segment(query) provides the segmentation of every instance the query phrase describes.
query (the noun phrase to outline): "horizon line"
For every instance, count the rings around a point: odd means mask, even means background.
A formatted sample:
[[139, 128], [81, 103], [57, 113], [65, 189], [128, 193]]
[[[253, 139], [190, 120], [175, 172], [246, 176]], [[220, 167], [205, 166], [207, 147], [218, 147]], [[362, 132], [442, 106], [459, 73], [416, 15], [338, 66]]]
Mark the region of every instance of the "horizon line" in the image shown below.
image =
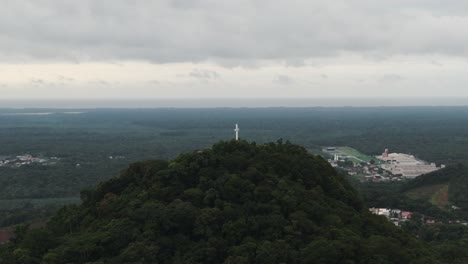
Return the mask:
[[326, 97], [304, 98], [264, 98], [144, 98], [136, 99], [114, 98], [92, 98], [88, 99], [78, 98], [67, 98], [61, 99], [57, 98], [9, 99], [0, 99], [0, 109], [164, 109], [171, 108], [180, 109], [243, 108], [333, 108], [354, 107], [358, 108], [381, 107], [463, 107], [468, 106], [468, 97]]

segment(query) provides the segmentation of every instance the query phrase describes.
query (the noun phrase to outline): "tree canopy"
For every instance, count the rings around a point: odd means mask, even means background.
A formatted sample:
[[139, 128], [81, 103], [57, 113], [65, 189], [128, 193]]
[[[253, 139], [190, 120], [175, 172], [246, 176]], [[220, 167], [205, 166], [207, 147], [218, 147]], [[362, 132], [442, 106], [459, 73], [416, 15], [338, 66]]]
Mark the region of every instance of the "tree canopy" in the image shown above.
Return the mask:
[[133, 163], [119, 176], [98, 185], [95, 189], [82, 191], [82, 204], [63, 207], [49, 222], [46, 228], [39, 229], [18, 228], [16, 240], [1, 249], [0, 258], [6, 263], [215, 263], [439, 263], [433, 253], [426, 245], [394, 226], [384, 218], [370, 214], [352, 186], [321, 157], [309, 154], [303, 147], [280, 141], [261, 145], [244, 141], [219, 142], [209, 149], [183, 154], [171, 161], [157, 160]]

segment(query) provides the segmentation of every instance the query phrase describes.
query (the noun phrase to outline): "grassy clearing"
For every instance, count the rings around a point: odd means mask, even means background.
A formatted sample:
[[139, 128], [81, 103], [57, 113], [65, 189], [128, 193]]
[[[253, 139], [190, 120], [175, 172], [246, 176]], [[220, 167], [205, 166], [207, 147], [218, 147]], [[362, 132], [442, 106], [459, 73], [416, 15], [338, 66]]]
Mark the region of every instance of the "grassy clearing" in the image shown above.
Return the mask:
[[441, 188], [432, 196], [430, 201], [431, 201], [432, 204], [441, 208], [445, 208], [447, 206], [448, 202], [448, 185], [446, 185]]
[[346, 147], [338, 147], [337, 150], [347, 155], [352, 157], [349, 159], [356, 163], [363, 162], [369, 162], [374, 158], [370, 156], [364, 154], [355, 149], [348, 147], [344, 146]]
[[[446, 189], [448, 193], [448, 184], [438, 184], [434, 185], [426, 186], [410, 190], [405, 193], [409, 198], [416, 200], [424, 200], [433, 202], [432, 201], [433, 197], [442, 190]], [[442, 191], [441, 194], [443, 193]]]
[[428, 201], [432, 204], [440, 208], [445, 208], [448, 204], [448, 184], [437, 184], [435, 185], [426, 186], [407, 191], [405, 194], [410, 198], [416, 200], [421, 200]]

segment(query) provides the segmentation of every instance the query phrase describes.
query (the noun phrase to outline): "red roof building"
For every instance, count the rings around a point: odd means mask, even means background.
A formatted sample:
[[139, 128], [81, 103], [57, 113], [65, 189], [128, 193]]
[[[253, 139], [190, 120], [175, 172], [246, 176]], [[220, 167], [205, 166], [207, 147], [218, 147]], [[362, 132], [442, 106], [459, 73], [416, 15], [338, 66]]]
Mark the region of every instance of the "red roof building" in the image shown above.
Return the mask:
[[402, 218], [405, 219], [411, 219], [412, 213], [410, 212], [402, 212], [401, 215]]

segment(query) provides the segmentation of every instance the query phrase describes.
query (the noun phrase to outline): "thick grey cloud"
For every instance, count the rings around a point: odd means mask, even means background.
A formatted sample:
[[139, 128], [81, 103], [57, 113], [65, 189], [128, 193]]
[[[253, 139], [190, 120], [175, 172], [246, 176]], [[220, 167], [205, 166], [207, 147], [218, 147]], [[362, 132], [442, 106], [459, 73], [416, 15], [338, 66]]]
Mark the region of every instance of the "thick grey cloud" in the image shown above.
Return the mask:
[[277, 75], [275, 79], [274, 78], [274, 83], [276, 83], [282, 85], [289, 85], [293, 83], [293, 82], [292, 78], [286, 75]]
[[0, 12], [0, 60], [11, 62], [18, 62], [39, 60], [58, 61], [146, 60], [158, 63], [171, 62], [193, 62], [206, 61], [246, 63], [261, 59], [282, 60], [286, 62], [299, 62], [303, 59], [335, 55], [343, 52], [380, 57], [413, 54], [437, 54], [459, 56], [468, 56], [468, 2], [455, 0], [398, 0], [386, 1], [364, 0], [336, 0], [332, 1], [298, 0], [141, 0], [137, 1], [117, 0], [83, 0], [77, 1], [63, 0], [3, 0]]

